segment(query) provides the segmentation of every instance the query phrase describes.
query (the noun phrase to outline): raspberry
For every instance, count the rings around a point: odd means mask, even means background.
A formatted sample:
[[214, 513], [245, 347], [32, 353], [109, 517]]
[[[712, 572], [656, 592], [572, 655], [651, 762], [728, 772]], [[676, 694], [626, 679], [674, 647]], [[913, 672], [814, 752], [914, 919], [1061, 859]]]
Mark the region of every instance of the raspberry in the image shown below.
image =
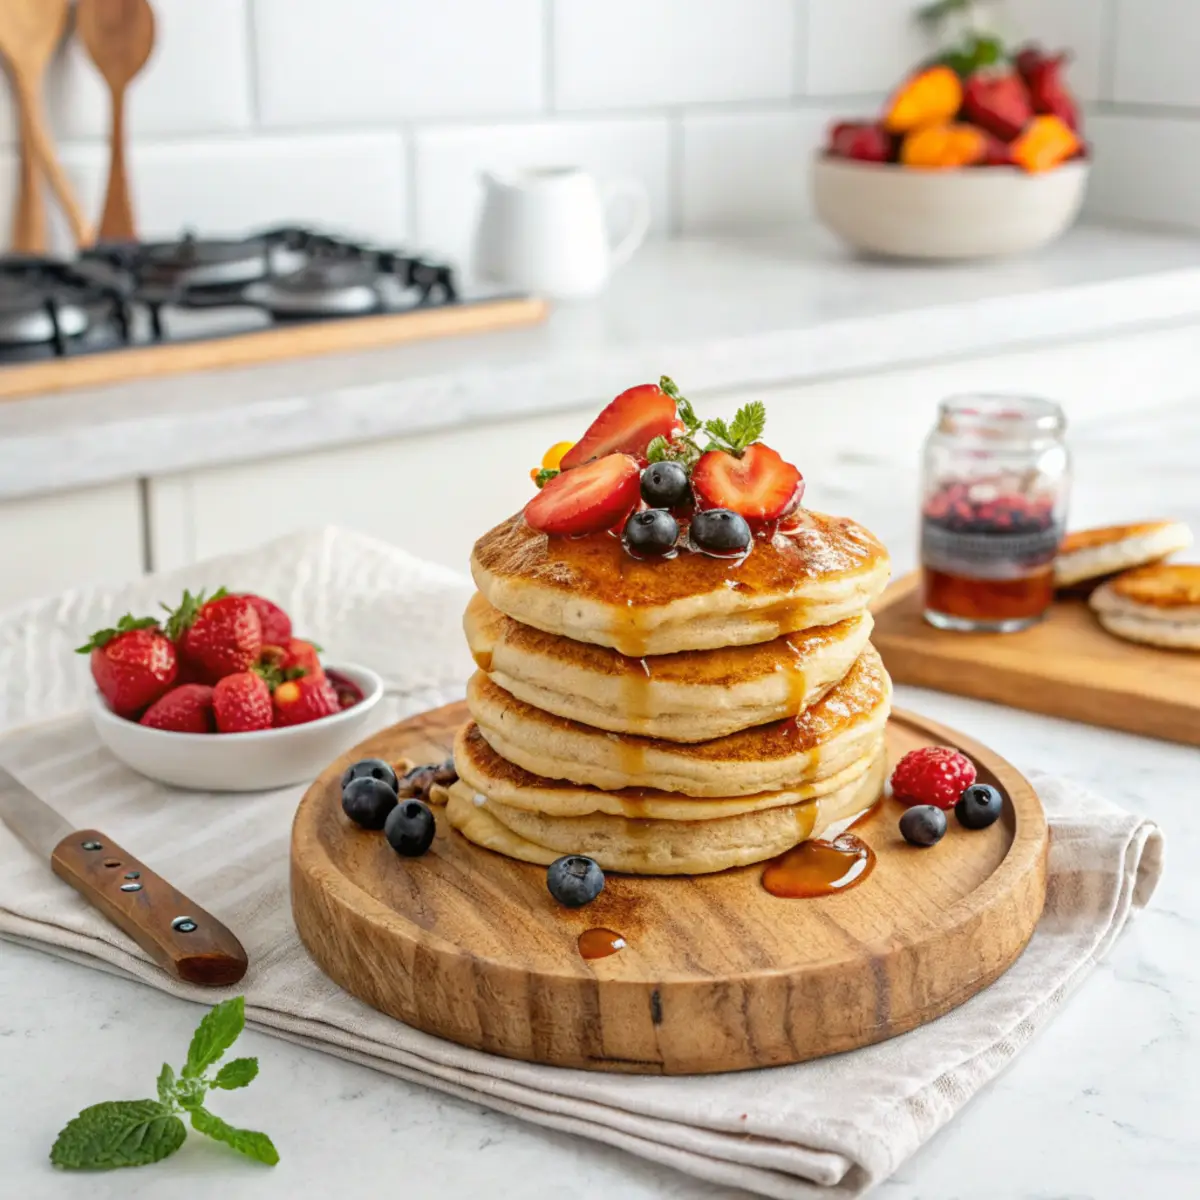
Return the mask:
[[903, 757], [892, 773], [891, 784], [894, 797], [906, 805], [929, 804], [945, 810], [953, 808], [964, 790], [976, 781], [976, 769], [973, 763], [962, 754], [946, 747], [928, 746], [910, 752]]

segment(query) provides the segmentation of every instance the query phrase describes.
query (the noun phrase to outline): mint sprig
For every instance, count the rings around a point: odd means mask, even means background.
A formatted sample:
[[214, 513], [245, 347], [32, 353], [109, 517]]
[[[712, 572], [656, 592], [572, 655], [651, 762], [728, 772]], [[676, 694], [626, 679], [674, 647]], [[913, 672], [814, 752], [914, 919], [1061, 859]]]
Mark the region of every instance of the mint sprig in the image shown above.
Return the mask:
[[715, 445], [709, 447], [723, 450], [739, 458], [751, 444], [760, 438], [765, 428], [766, 412], [764, 404], [758, 400], [739, 408], [730, 425], [720, 419], [708, 420], [703, 427]]
[[556, 477], [560, 474], [560, 470], [552, 468], [540, 468], [536, 475], [534, 481], [539, 490], [543, 488], [550, 480]]
[[106, 1169], [144, 1165], [162, 1160], [178, 1150], [188, 1135], [179, 1113], [186, 1112], [194, 1129], [206, 1136], [225, 1143], [243, 1155], [272, 1166], [280, 1160], [277, 1151], [267, 1134], [233, 1127], [204, 1107], [204, 1096], [212, 1089], [230, 1090], [247, 1086], [259, 1073], [256, 1058], [238, 1058], [227, 1063], [214, 1074], [209, 1074], [245, 1028], [244, 996], [220, 1003], [207, 1013], [193, 1035], [185, 1065], [178, 1075], [165, 1063], [157, 1079], [158, 1100], [112, 1101], [89, 1106], [63, 1128], [50, 1151], [51, 1163], [65, 1169]]
[[713, 419], [701, 422], [692, 406], [669, 377], [660, 378], [660, 389], [675, 401], [677, 414], [685, 429], [671, 439], [656, 437], [649, 444], [646, 454], [648, 462], [669, 461], [681, 462], [689, 472], [704, 453], [718, 449], [740, 458], [749, 446], [760, 438], [765, 428], [766, 410], [762, 402], [755, 401], [741, 407], [728, 425], [723, 419]]

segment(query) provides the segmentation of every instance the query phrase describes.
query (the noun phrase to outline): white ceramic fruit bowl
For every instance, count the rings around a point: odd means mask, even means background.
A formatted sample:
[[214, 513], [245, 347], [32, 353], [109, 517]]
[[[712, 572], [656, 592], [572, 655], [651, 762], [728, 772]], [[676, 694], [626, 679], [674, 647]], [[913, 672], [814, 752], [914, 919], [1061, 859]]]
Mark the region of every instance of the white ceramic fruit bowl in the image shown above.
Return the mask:
[[297, 726], [237, 734], [187, 734], [152, 729], [115, 715], [94, 688], [89, 700], [90, 714], [100, 739], [116, 757], [137, 772], [168, 785], [199, 791], [240, 792], [269, 790], [315, 778], [331, 761], [362, 739], [364, 722], [383, 696], [383, 682], [377, 673], [362, 666], [332, 663], [326, 667], [354, 682], [363, 692], [363, 701], [330, 717]]
[[815, 211], [824, 225], [855, 248], [870, 253], [907, 259], [963, 259], [993, 257], [1030, 251], [1055, 240], [1074, 222], [1083, 204], [1090, 164], [1078, 159], [1043, 173], [1031, 174], [1010, 166], [978, 167], [947, 170], [921, 170], [893, 164], [866, 163], [818, 155], [811, 174]]

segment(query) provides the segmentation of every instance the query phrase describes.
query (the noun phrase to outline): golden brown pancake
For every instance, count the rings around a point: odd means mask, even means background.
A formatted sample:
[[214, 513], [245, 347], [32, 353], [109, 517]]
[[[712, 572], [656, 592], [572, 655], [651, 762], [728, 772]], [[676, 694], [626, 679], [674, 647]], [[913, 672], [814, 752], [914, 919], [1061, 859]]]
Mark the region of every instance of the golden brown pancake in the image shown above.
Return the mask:
[[1200, 650], [1200, 564], [1156, 564], [1125, 573], [1098, 588], [1092, 595], [1090, 604], [1104, 628], [1115, 635], [1130, 640], [1168, 648]]
[[542, 711], [510, 695], [478, 671], [468, 683], [467, 704], [485, 739], [500, 756], [536, 775], [605, 789], [648, 788], [703, 797], [741, 796], [793, 787], [836, 773], [861, 757], [882, 733], [890, 708], [891, 684], [876, 650], [869, 644], [844, 679], [816, 703], [797, 716], [692, 745], [606, 732]]
[[643, 875], [705, 874], [769, 859], [808, 839], [834, 833], [871, 806], [880, 797], [887, 757], [880, 751], [866, 770], [850, 783], [815, 800], [706, 821], [644, 820], [598, 814], [576, 817], [555, 817], [503, 805], [475, 792], [461, 780], [451, 787], [446, 813], [449, 823], [473, 843], [517, 859], [546, 866], [564, 854], [586, 854], [605, 870]]
[[576, 640], [612, 647], [632, 657], [773, 641], [783, 634], [858, 616], [885, 587], [889, 570], [888, 554], [874, 536], [853, 521], [804, 510], [788, 533], [756, 536], [751, 551], [739, 562], [684, 549], [673, 558], [639, 562], [624, 550], [619, 538], [606, 532], [580, 538], [550, 537], [531, 528], [517, 514], [478, 539], [470, 562], [476, 584], [490, 604], [518, 622]]
[[476, 664], [501, 688], [536, 708], [601, 729], [688, 742], [707, 740], [791, 715], [815, 702], [848, 672], [868, 641], [873, 622], [869, 612], [832, 625], [789, 634], [770, 642], [720, 649], [631, 658], [607, 647], [573, 640], [525, 625], [503, 615], [477, 593], [469, 603], [463, 623]]
[[854, 781], [871, 766], [881, 749], [882, 741], [870, 746], [864, 756], [841, 771], [810, 783], [779, 791], [737, 797], [699, 798], [651, 789], [625, 789], [609, 791], [563, 781], [545, 779], [508, 762], [490, 747], [473, 721], [460, 729], [454, 744], [454, 760], [460, 779], [474, 792], [506, 806], [561, 817], [587, 816], [596, 813], [635, 819], [679, 821], [718, 819], [773, 807], [795, 805], [831, 793]]
[[1167, 520], [1092, 528], [1071, 532], [1063, 539], [1055, 564], [1055, 582], [1061, 588], [1069, 587], [1160, 560], [1190, 545], [1192, 540], [1189, 528], [1182, 522]]

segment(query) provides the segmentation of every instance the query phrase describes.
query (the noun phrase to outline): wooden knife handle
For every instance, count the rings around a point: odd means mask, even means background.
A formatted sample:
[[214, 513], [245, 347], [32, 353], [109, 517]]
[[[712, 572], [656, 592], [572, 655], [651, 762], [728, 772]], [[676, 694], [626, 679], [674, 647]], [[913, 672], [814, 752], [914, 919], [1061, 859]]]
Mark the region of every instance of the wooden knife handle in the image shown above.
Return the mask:
[[186, 982], [214, 986], [230, 985], [242, 979], [248, 967], [247, 953], [234, 935], [222, 924], [98, 830], [84, 830], [71, 833], [56, 846], [51, 857], [52, 869], [153, 958], [158, 965]]

